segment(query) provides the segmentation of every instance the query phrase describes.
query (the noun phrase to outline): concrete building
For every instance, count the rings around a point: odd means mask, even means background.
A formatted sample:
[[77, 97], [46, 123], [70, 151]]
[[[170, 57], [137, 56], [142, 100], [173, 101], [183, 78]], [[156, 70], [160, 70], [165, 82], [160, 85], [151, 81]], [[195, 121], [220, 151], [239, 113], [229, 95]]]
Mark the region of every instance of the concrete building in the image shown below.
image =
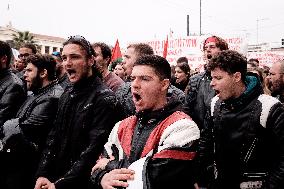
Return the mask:
[[[30, 34], [34, 36], [35, 45], [36, 44], [40, 47], [40, 51], [43, 55], [45, 53], [50, 54], [55, 51], [62, 51], [62, 45], [63, 43], [66, 39], [58, 37], [51, 36], [39, 34], [31, 33], [30, 31]], [[10, 26], [12, 25], [5, 26], [7, 27], [0, 26], [0, 40], [9, 42], [13, 41], [13, 34], [16, 34], [20, 31], [14, 28]]]

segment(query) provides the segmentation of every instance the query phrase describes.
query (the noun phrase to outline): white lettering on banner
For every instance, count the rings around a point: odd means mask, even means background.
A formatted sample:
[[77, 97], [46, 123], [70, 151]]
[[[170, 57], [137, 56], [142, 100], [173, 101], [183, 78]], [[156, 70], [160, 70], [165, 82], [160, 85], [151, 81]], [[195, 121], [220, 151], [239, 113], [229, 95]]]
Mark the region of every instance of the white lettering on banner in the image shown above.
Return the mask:
[[[173, 38], [169, 38], [168, 43], [168, 49], [167, 60], [168, 60], [170, 64], [176, 64], [176, 61], [179, 57], [183, 56], [187, 57], [189, 61], [189, 65], [193, 68], [198, 68], [202, 67], [205, 63], [203, 57], [203, 53], [202, 49], [204, 40], [209, 36], [185, 36], [187, 37]], [[228, 43], [230, 49], [238, 51], [245, 54], [244, 49], [245, 44], [243, 38], [239, 37], [233, 37], [231, 38], [224, 38]], [[166, 39], [162, 40], [158, 40], [148, 41], [144, 42], [148, 44], [154, 49], [155, 54], [161, 55], [162, 57]]]
[[[193, 69], [198, 68], [202, 68], [205, 63], [203, 56], [203, 44], [205, 40], [208, 36], [185, 36], [187, 37], [171, 38], [168, 39], [168, 50], [167, 59], [171, 65], [175, 65], [178, 58], [184, 56], [188, 58], [190, 67]], [[230, 50], [235, 50], [247, 56], [247, 59], [253, 58], [257, 58], [260, 62], [260, 67], [266, 66], [271, 67], [271, 64], [279, 60], [284, 59], [284, 53], [278, 52], [272, 52], [268, 51], [264, 52], [255, 52], [247, 53], [247, 43], [245, 39], [241, 37], [224, 37], [224, 39], [228, 44]], [[161, 56], [163, 55], [164, 47], [166, 40], [166, 36], [165, 39], [161, 40], [143, 41], [150, 45], [153, 49], [156, 54]]]
[[275, 51], [276, 52], [267, 51], [265, 52], [252, 52], [247, 54], [247, 59], [254, 58], [258, 59], [260, 63], [260, 67], [265, 67], [263, 66], [271, 67], [273, 63], [278, 62], [276, 61], [283, 60], [284, 58], [284, 54], [283, 52], [279, 52]]

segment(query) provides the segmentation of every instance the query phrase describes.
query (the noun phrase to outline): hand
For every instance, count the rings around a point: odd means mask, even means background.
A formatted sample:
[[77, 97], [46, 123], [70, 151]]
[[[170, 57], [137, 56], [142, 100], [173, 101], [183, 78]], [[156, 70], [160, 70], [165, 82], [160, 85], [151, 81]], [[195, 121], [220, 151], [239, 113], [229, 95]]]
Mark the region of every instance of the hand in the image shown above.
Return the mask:
[[8, 120], [4, 123], [3, 128], [3, 134], [4, 136], [2, 140], [3, 143], [7, 143], [6, 142], [11, 136], [21, 133], [21, 130], [19, 126], [19, 119], [17, 118], [15, 119]]
[[110, 172], [105, 174], [102, 179], [101, 181], [101, 185], [103, 189], [115, 189], [115, 187], [128, 187], [127, 179], [128, 180], [133, 180], [134, 178], [134, 173], [136, 173], [132, 170], [124, 168], [120, 169], [115, 169]]
[[197, 183], [195, 183], [194, 186], [195, 189], [200, 189]]
[[52, 184], [47, 178], [43, 177], [39, 177], [36, 182], [34, 189], [46, 189], [50, 187], [48, 186]]
[[95, 170], [99, 169], [103, 169], [101, 170], [105, 169], [105, 167], [109, 161], [111, 161], [115, 159], [114, 156], [110, 156], [109, 160], [108, 158], [101, 158], [96, 161], [96, 165], [92, 168], [91, 175]]

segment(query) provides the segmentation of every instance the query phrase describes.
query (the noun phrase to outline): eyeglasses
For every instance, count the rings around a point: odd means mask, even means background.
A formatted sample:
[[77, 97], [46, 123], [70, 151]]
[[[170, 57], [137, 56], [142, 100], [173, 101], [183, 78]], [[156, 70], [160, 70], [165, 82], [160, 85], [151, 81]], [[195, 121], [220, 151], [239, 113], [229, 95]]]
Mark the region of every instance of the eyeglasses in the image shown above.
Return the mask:
[[76, 36], [72, 36], [68, 37], [67, 42], [66, 40], [67, 44], [69, 42], [77, 42], [77, 44], [81, 45], [87, 52], [89, 55], [93, 55], [95, 54], [93, 49], [89, 41], [87, 41], [84, 37], [79, 35], [74, 35]]
[[28, 57], [30, 54], [28, 53], [24, 53], [26, 54], [19, 54], [18, 57], [20, 59]]

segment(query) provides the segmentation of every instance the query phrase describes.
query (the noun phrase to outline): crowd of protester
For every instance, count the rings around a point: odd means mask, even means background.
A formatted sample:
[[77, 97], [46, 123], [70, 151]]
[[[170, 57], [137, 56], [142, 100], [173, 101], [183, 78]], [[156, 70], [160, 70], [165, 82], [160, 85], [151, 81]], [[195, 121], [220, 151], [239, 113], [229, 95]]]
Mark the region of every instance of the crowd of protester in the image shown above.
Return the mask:
[[24, 43], [19, 47], [19, 57], [14, 57], [9, 43], [0, 40], [0, 187], [6, 189], [103, 189], [116, 188], [143, 189], [191, 188], [196, 189], [246, 189], [251, 188], [284, 189], [284, 59], [273, 63], [271, 68], [261, 68], [257, 59], [248, 60], [242, 54], [230, 49], [226, 41], [219, 36], [211, 36], [204, 41], [202, 49], [206, 63], [202, 72], [189, 66], [187, 57], [180, 57], [174, 65], [170, 65], [166, 59], [155, 54], [151, 46], [143, 43], [135, 43], [128, 46], [122, 61], [111, 62], [112, 50], [107, 44], [100, 42], [91, 43], [83, 37], [75, 35], [68, 38], [63, 44], [63, 52], [52, 52], [52, 54], [39, 54], [34, 44]]

